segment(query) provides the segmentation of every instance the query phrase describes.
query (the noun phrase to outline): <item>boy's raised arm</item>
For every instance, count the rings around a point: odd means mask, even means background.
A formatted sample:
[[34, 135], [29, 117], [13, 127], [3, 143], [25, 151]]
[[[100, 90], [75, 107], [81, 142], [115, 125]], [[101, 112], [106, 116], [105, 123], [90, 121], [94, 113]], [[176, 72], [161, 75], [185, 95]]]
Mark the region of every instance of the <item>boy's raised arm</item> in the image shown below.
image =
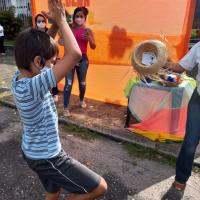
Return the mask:
[[81, 58], [81, 53], [80, 49], [72, 32], [66, 20], [66, 16], [64, 6], [62, 2], [62, 0], [48, 0], [49, 9], [49, 13], [44, 12], [46, 17], [54, 22], [58, 27], [63, 37], [64, 43], [64, 51], [65, 51], [63, 59], [58, 62], [53, 68], [54, 74], [57, 82], [58, 82], [69, 73], [69, 72], [76, 64]]

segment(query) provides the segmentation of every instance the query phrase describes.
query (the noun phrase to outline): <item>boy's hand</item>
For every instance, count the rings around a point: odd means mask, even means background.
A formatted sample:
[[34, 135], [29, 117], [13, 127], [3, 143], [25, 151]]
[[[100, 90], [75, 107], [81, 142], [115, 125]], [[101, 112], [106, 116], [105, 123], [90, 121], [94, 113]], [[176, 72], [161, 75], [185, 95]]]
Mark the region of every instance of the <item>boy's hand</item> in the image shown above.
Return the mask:
[[49, 20], [58, 25], [60, 23], [64, 21], [66, 22], [66, 17], [65, 10], [62, 0], [48, 0], [48, 2], [49, 12], [42, 11], [42, 14]]

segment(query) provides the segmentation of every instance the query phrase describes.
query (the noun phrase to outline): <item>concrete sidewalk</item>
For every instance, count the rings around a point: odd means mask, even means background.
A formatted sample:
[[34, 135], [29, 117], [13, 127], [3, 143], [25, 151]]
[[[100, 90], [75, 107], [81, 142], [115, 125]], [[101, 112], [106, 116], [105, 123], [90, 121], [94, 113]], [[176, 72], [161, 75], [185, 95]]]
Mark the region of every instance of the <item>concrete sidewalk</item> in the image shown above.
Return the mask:
[[[100, 133], [100, 134], [118, 141], [124, 142], [128, 142], [140, 145], [171, 156], [176, 157], [178, 153], [182, 143], [167, 143], [153, 142], [146, 138], [136, 134], [134, 134], [125, 129], [124, 130], [124, 126], [126, 115], [126, 107], [104, 103], [88, 99], [86, 99], [87, 105], [87, 109], [81, 109], [78, 104], [78, 97], [72, 95], [70, 108], [72, 116], [68, 118], [62, 116], [63, 100], [62, 93], [60, 93], [59, 101], [57, 105], [59, 116], [59, 121], [62, 123], [73, 124], [78, 126], [84, 128]], [[15, 63], [12, 55], [5, 56], [0, 56], [0, 67], [1, 71], [0, 82], [0, 102], [5, 105], [12, 107], [15, 107], [10, 91], [10, 86], [11, 78], [13, 74], [16, 70]], [[195, 165], [200, 166], [200, 146], [199, 146], [196, 154]]]

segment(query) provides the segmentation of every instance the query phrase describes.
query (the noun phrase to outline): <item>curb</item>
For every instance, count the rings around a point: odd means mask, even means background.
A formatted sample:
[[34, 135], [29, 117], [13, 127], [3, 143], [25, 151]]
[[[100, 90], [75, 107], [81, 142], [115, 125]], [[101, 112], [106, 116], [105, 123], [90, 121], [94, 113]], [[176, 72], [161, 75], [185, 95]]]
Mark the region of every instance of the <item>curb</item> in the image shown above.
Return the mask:
[[[112, 134], [112, 133], [102, 128], [102, 129], [97, 128], [88, 126], [74, 121], [69, 119], [64, 119], [63, 117], [59, 117], [57, 121], [61, 124], [68, 125], [73, 125], [90, 131], [95, 132], [104, 137], [114, 141], [117, 142], [127, 143], [135, 145], [138, 145], [144, 148], [148, 148], [162, 154], [175, 158], [177, 158], [177, 156], [172, 152], [165, 151], [160, 149], [155, 146], [150, 145], [142, 143], [137, 141], [131, 140], [127, 138]], [[0, 100], [0, 104], [4, 106], [9, 107], [13, 109], [16, 109], [16, 105], [13, 103], [8, 101], [2, 100]], [[200, 163], [195, 161], [194, 160], [193, 166], [195, 166], [200, 167]]]

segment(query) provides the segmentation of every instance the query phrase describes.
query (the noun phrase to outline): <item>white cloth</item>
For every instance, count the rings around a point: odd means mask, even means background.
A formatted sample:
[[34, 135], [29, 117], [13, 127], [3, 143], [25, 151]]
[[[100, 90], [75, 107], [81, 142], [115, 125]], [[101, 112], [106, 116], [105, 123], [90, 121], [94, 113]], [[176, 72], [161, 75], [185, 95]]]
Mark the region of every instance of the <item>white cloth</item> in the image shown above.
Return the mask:
[[197, 89], [197, 90], [200, 96], [200, 42], [198, 42], [198, 43], [194, 45], [191, 49], [179, 62], [179, 63], [184, 69], [189, 71], [193, 69], [197, 64], [198, 66], [198, 73], [196, 77]]
[[4, 35], [4, 29], [2, 25], [0, 25], [0, 37], [3, 37]]

